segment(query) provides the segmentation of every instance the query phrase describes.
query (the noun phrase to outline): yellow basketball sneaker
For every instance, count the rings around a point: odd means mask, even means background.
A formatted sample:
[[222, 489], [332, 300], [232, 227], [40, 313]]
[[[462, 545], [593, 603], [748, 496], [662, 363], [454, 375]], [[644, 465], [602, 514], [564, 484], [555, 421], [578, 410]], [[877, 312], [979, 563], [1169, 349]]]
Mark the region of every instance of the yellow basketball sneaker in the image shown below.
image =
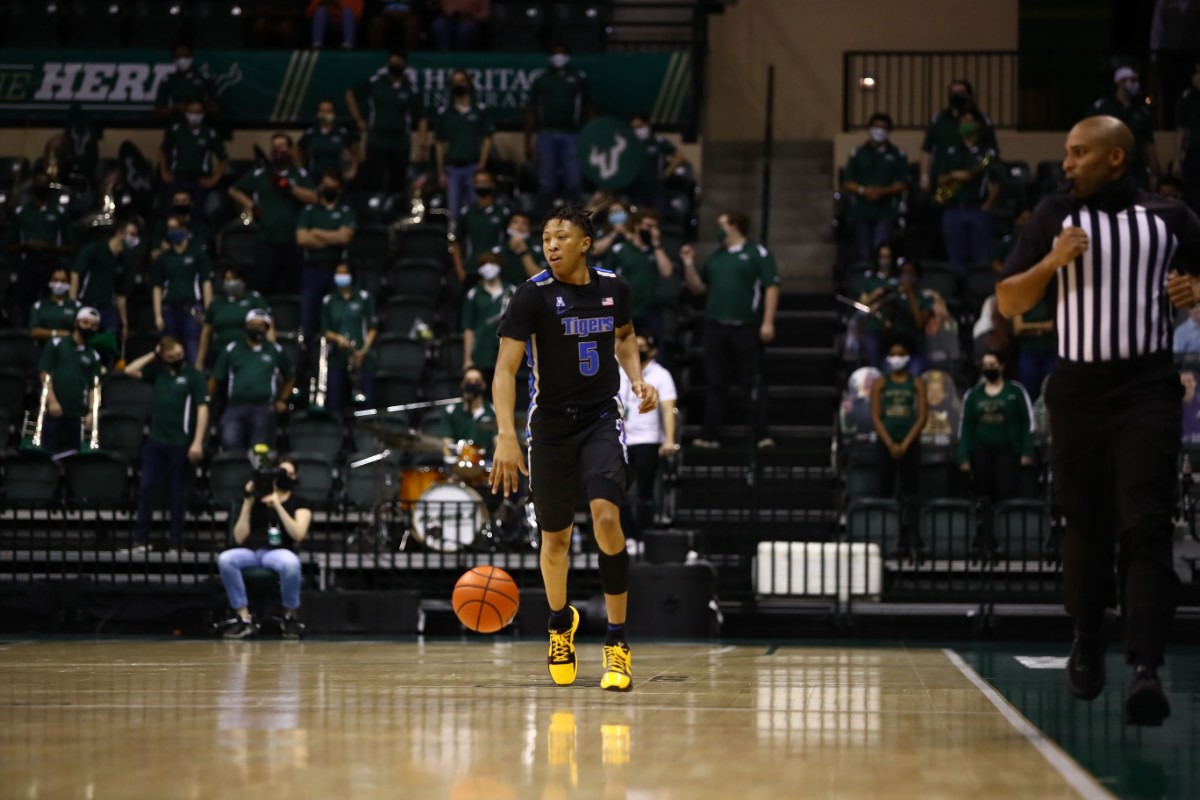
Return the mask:
[[573, 640], [580, 621], [578, 611], [572, 606], [568, 606], [571, 616], [571, 624], [568, 630], [562, 631], [549, 630], [550, 642], [547, 662], [550, 675], [555, 684], [562, 686], [569, 686], [575, 682], [578, 670], [575, 647]]
[[603, 674], [600, 685], [602, 689], [613, 691], [630, 691], [632, 687], [631, 660], [631, 651], [627, 644], [623, 643], [603, 646]]

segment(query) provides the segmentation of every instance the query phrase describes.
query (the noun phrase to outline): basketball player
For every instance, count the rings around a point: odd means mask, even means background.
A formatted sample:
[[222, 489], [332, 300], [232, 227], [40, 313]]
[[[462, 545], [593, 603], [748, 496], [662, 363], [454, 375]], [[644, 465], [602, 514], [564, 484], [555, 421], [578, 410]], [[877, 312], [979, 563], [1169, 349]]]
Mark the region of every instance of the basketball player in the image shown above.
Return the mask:
[[[499, 324], [500, 347], [492, 389], [499, 431], [492, 473], [492, 492], [516, 490], [519, 474], [527, 474], [542, 536], [541, 567], [550, 607], [548, 671], [556, 685], [572, 685], [578, 670], [573, 639], [579, 623], [579, 612], [567, 602], [567, 571], [574, 509], [580, 482], [586, 487], [599, 552], [599, 569], [607, 608], [608, 632], [603, 650], [602, 689], [625, 692], [632, 688], [631, 653], [624, 634], [629, 560], [618, 514], [628, 483], [619, 369], [625, 370], [642, 414], [657, 407], [657, 391], [642, 380], [637, 341], [631, 321], [631, 290], [626, 281], [610, 271], [587, 266], [587, 256], [595, 236], [589, 213], [575, 206], [553, 210], [544, 223], [543, 250], [550, 267], [518, 287]], [[528, 418], [529, 468], [524, 463], [514, 428], [515, 377], [524, 356], [532, 369]]]

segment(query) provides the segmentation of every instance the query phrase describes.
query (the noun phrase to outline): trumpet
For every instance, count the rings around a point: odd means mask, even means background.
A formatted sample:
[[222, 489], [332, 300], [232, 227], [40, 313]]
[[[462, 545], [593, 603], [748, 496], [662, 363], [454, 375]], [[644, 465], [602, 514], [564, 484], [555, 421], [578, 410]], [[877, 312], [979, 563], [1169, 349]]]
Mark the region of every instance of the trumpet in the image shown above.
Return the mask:
[[971, 177], [967, 182], [951, 181], [937, 188], [933, 201], [939, 206], [943, 206], [950, 202], [954, 196], [964, 184], [968, 183], [989, 167], [992, 157], [989, 153], [984, 156], [982, 160], [968, 171]]
[[[87, 452], [100, 450], [99, 437], [100, 433], [99, 418], [101, 403], [101, 379], [98, 374], [93, 380], [90, 414], [81, 421], [81, 451]], [[89, 433], [87, 422], [90, 417], [91, 424]]]
[[19, 449], [23, 451], [39, 450], [42, 446], [42, 437], [44, 424], [48, 406], [50, 383], [51, 377], [47, 374], [42, 377], [38, 408], [36, 416], [31, 419], [30, 412], [26, 410], [22, 425], [21, 438]]
[[328, 372], [329, 344], [326, 337], [320, 337], [318, 368], [316, 376], [310, 379], [309, 402], [310, 410], [324, 410], [326, 405], [328, 385]]

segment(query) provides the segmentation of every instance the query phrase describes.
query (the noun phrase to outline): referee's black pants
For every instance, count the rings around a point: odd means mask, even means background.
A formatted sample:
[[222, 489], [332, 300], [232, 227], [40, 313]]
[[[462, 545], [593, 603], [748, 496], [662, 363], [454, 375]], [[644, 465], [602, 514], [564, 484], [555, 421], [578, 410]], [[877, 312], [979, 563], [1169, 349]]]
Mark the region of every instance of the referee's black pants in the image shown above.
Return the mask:
[[1173, 569], [1172, 540], [1182, 422], [1182, 388], [1168, 352], [1119, 362], [1101, 363], [1060, 362], [1046, 393], [1054, 452], [1055, 486], [1068, 524], [1062, 553], [1065, 609], [1085, 629], [1097, 630], [1102, 623], [1104, 610], [1120, 601], [1125, 623], [1127, 662], [1160, 665], [1174, 612], [1177, 578]]
[[724, 324], [711, 320], [706, 323], [704, 337], [706, 399], [703, 432], [703, 438], [713, 441], [719, 440], [721, 427], [725, 420], [727, 398], [730, 387], [737, 385], [743, 386], [750, 399], [753, 431], [756, 441], [767, 436], [765, 389], [760, 382], [759, 367], [762, 348], [759, 337], [759, 327], [754, 324]]

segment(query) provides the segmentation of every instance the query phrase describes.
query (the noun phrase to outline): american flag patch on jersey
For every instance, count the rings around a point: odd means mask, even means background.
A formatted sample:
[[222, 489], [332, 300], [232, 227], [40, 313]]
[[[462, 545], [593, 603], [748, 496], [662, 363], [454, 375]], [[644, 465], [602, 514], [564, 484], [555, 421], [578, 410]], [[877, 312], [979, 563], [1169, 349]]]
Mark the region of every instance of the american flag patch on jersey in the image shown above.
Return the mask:
[[606, 297], [602, 299], [601, 306], [613, 306], [614, 302], [613, 297]]

